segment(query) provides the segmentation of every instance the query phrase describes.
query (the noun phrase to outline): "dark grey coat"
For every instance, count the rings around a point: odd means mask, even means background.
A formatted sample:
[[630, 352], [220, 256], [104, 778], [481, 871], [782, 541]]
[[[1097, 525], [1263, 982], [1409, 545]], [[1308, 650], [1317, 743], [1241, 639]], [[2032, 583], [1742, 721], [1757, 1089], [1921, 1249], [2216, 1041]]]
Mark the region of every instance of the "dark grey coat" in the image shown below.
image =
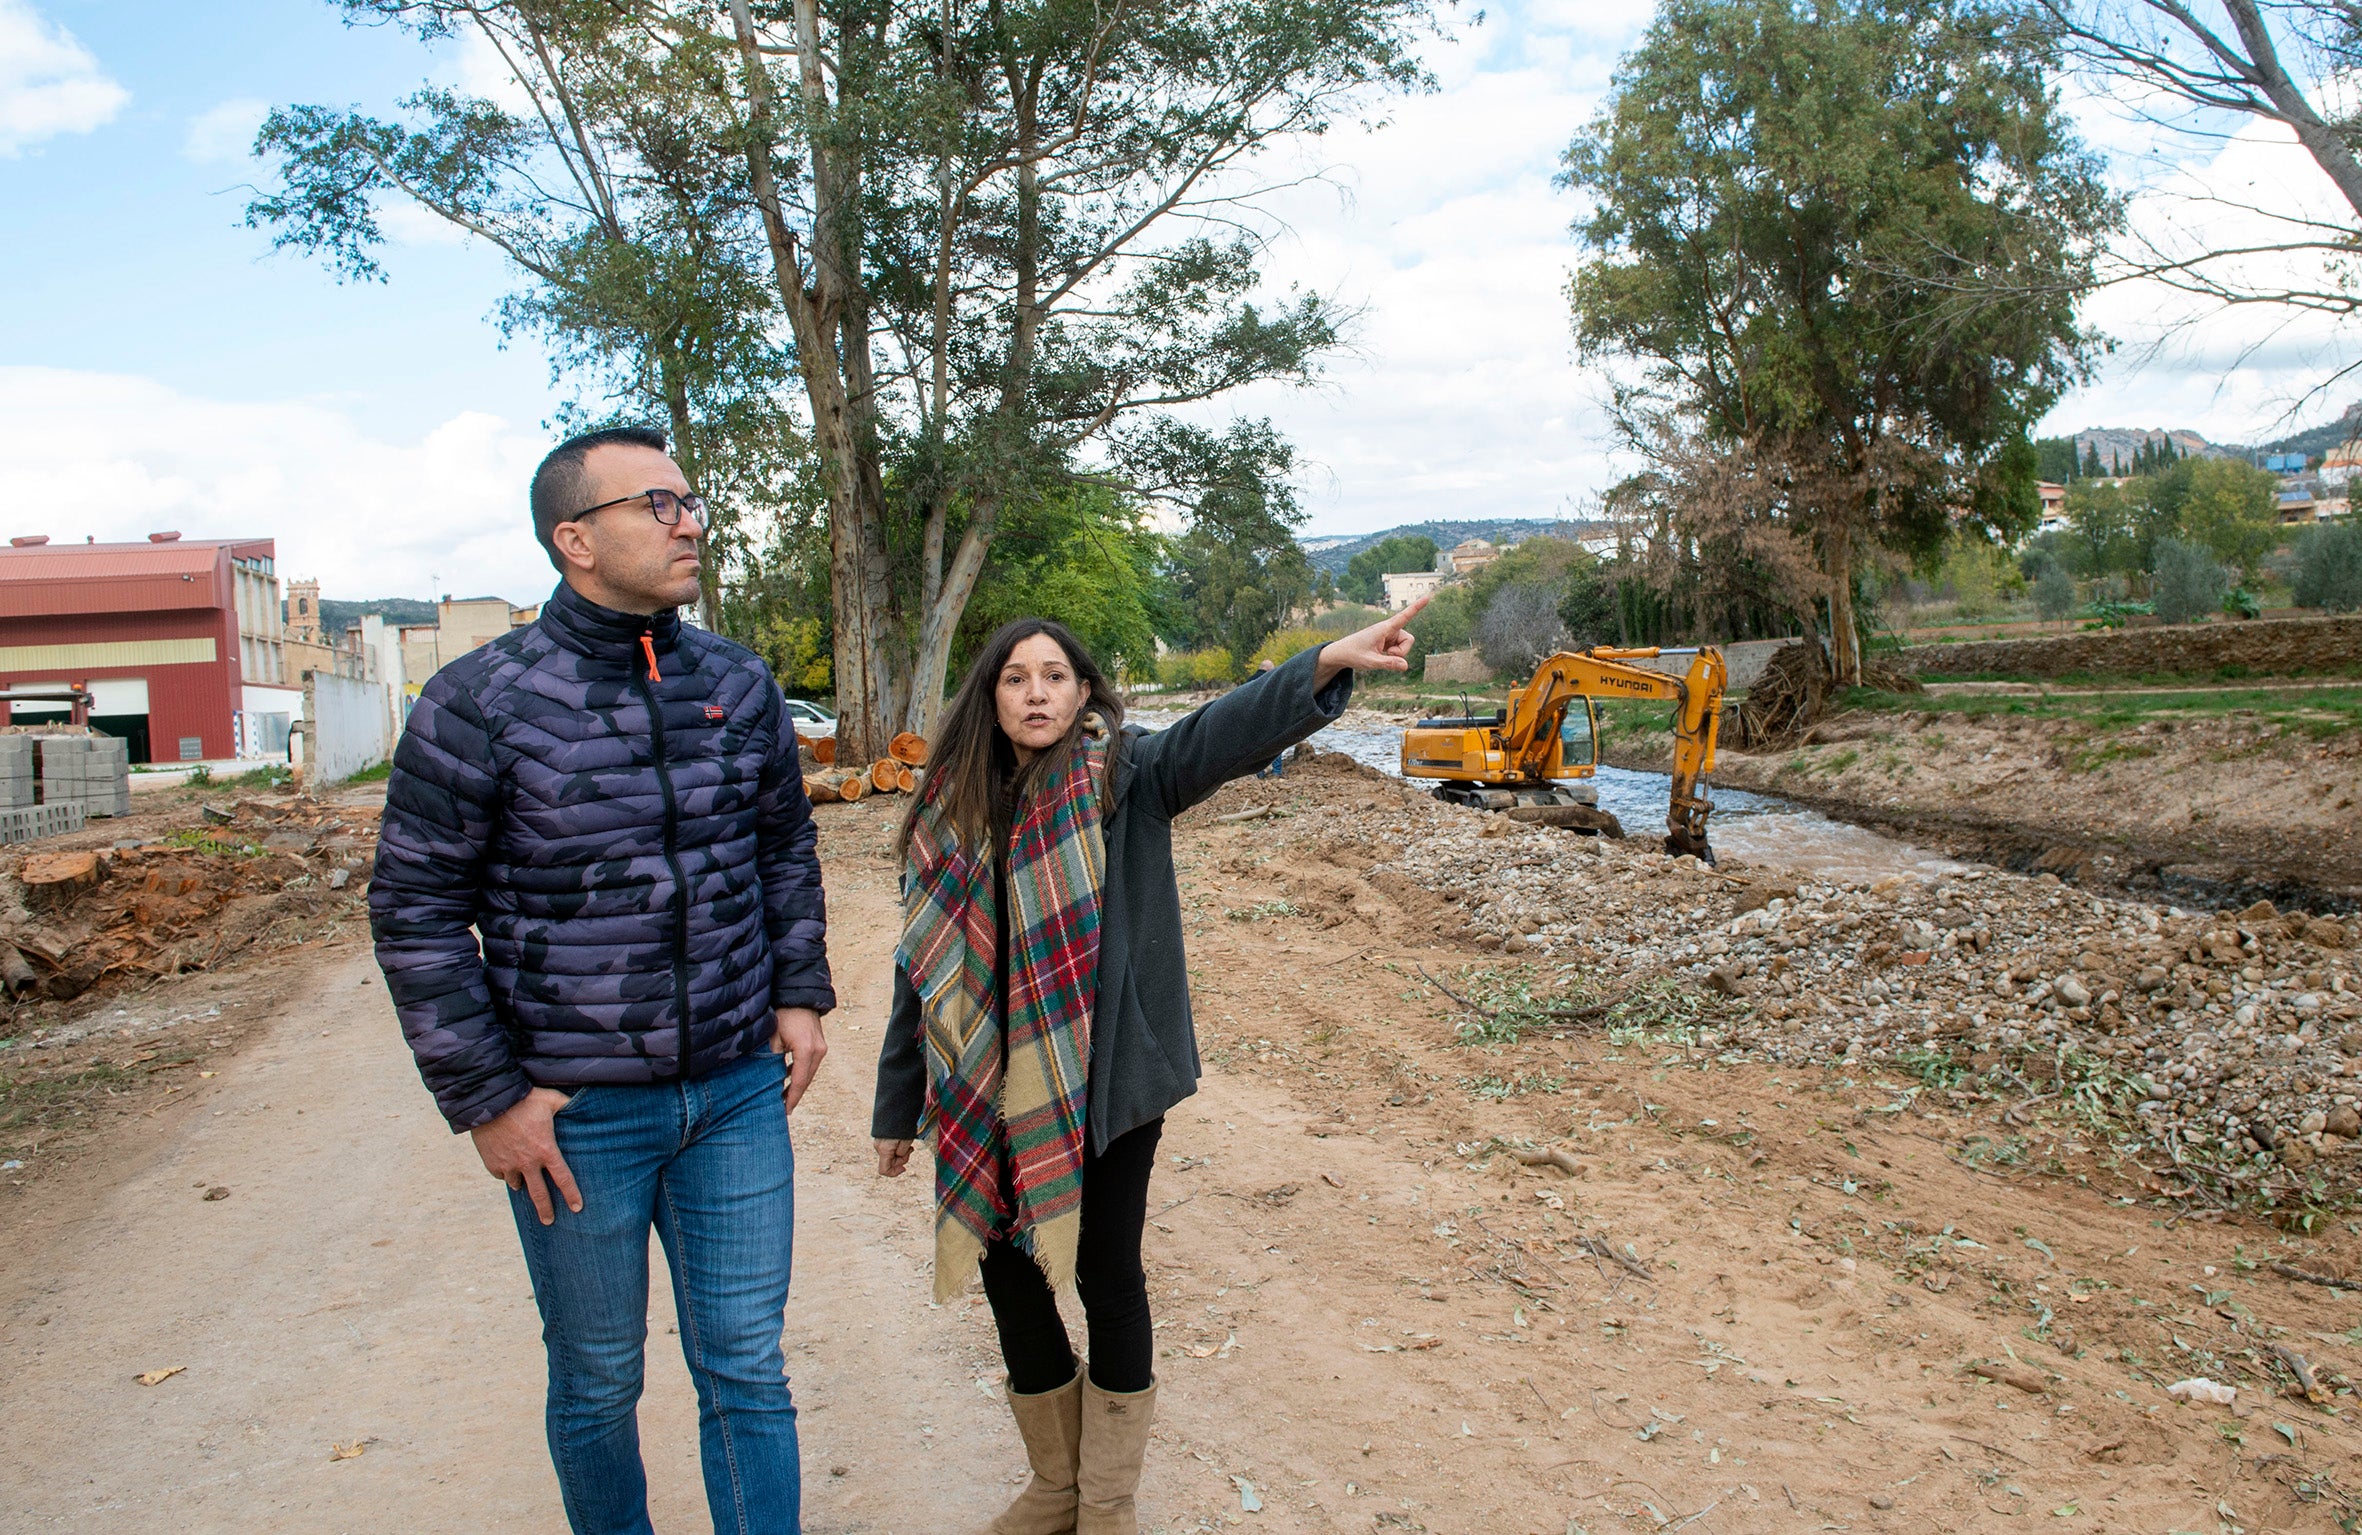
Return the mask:
[[[1102, 1152], [1112, 1139], [1159, 1116], [1195, 1091], [1201, 1069], [1191, 1010], [1178, 889], [1171, 848], [1171, 819], [1340, 717], [1351, 694], [1352, 673], [1342, 673], [1316, 696], [1313, 686], [1318, 650], [1308, 650], [1153, 734], [1128, 726], [1114, 809], [1105, 822], [1106, 873], [1102, 891], [1098, 1002], [1092, 1026], [1086, 1112], [1092, 1146]], [[897, 965], [892, 1010], [880, 1055], [872, 1127], [875, 1139], [914, 1139], [927, 1095], [923, 1027], [916, 994]]]

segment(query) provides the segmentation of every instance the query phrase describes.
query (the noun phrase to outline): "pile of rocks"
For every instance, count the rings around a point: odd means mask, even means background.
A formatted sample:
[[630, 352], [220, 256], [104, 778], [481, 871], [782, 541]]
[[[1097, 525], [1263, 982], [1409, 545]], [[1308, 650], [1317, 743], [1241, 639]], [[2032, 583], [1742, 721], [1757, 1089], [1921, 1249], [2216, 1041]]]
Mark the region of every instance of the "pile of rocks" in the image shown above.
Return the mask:
[[2053, 878], [1979, 868], [1939, 877], [1817, 883], [1769, 865], [1713, 870], [1642, 842], [1581, 837], [1442, 806], [1396, 784], [1373, 796], [1365, 777], [1321, 806], [1259, 833], [1270, 840], [1352, 838], [1384, 850], [1380, 864], [1462, 908], [1459, 937], [1506, 954], [1566, 961], [1572, 977], [1597, 987], [1664, 973], [1727, 997], [1712, 1045], [1758, 1058], [1909, 1073], [1934, 1092], [1982, 1081], [2075, 1110], [2087, 1126], [2112, 1126], [2117, 1148], [2214, 1188], [2280, 1197], [2298, 1192], [2312, 1163], [2362, 1148], [2362, 924], [2255, 905], [2237, 912], [2195, 911], [2078, 891]]

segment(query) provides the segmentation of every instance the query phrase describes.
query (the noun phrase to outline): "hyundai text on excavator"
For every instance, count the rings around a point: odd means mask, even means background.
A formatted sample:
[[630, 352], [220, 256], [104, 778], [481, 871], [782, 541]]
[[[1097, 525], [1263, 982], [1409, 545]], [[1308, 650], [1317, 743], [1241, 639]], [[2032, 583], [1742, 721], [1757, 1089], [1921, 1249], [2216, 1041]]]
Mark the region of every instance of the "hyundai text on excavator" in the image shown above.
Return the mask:
[[[1541, 661], [1533, 674], [1494, 715], [1423, 719], [1404, 730], [1400, 761], [1405, 778], [1442, 780], [1432, 792], [1446, 802], [1509, 813], [1513, 818], [1620, 836], [1623, 830], [1612, 813], [1597, 809], [1597, 791], [1589, 782], [1597, 763], [1597, 698], [1673, 701], [1675, 746], [1666, 850], [1712, 862], [1704, 779], [1712, 770], [1727, 669], [1720, 649], [1622, 649], [1598, 647], [1585, 652], [1560, 652]], [[1632, 660], [1692, 656], [1686, 675], [1679, 677], [1628, 664]]]

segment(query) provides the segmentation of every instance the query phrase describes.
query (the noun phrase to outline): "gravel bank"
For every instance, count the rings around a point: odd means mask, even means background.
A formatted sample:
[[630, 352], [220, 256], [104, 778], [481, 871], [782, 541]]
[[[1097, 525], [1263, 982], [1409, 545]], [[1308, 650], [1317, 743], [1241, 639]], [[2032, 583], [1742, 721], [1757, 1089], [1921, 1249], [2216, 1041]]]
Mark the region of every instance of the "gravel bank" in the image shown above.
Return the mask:
[[1397, 876], [1439, 897], [1444, 934], [1525, 964], [1554, 1007], [1625, 999], [1596, 1018], [1606, 1027], [1678, 1024], [1685, 1044], [1731, 1056], [1872, 1070], [1906, 1082], [1912, 1096], [1993, 1094], [2014, 1102], [2006, 1124], [2062, 1114], [2160, 1189], [2187, 1188], [2197, 1200], [2317, 1205], [2351, 1187], [2362, 1161], [2362, 924], [2270, 908], [2199, 911], [2063, 886], [2056, 877], [1982, 869], [1937, 878], [1815, 883], [1769, 863], [1717, 869], [1662, 855], [1651, 841], [1585, 838], [1446, 807], [1330, 753], [1290, 779], [1322, 786], [1314, 807], [1258, 831], [1273, 853], [1358, 842], [1374, 857], [1373, 876]]

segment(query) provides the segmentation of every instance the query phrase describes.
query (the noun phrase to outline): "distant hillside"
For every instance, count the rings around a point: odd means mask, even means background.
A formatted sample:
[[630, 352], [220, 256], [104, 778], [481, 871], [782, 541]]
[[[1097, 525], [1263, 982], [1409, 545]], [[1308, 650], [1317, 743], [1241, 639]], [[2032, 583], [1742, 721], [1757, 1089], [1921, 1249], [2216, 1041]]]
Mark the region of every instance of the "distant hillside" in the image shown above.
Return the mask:
[[1608, 524], [1537, 519], [1467, 519], [1402, 525], [1355, 537], [1322, 536], [1301, 541], [1313, 568], [1342, 576], [1353, 556], [1388, 538], [1398, 536], [1427, 536], [1443, 551], [1470, 538], [1481, 538], [1500, 544], [1546, 535], [1573, 539], [1608, 529]]
[[2253, 457], [2266, 454], [2299, 453], [2315, 456], [2362, 436], [2362, 400], [2350, 405], [2338, 418], [2266, 442], [2250, 444], [2215, 444], [2192, 430], [2100, 428], [2080, 431], [2072, 435], [2079, 463], [2094, 444], [2104, 466], [2117, 461], [2130, 468], [2142, 444], [2169, 440], [2189, 456], [2220, 457]]
[[2104, 469], [2120, 464], [2129, 472], [2142, 446], [2169, 441], [2187, 457], [2220, 457], [2240, 451], [2211, 443], [2198, 433], [2184, 429], [2135, 429], [2097, 428], [2074, 433], [2075, 454], [2080, 464], [2095, 447]]
[[437, 621], [437, 607], [433, 601], [394, 598], [366, 600], [345, 600], [322, 598], [319, 603], [323, 632], [340, 636], [347, 626], [367, 614], [378, 614], [390, 625], [431, 625]]
[[2362, 435], [2362, 401], [2349, 406], [2337, 419], [2253, 447], [2247, 451], [2258, 454], [2302, 453], [2311, 456], [2319, 456]]

